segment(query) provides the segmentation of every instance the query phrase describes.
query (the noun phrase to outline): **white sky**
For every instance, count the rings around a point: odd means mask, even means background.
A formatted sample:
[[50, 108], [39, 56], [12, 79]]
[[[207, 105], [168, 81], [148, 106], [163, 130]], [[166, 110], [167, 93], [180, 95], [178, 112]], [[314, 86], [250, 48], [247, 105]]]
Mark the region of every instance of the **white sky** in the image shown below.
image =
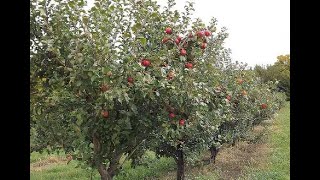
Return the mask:
[[[218, 19], [218, 27], [225, 26], [228, 30], [229, 36], [226, 40], [225, 47], [230, 48], [232, 52], [231, 56], [233, 60], [248, 63], [248, 65], [253, 66], [256, 64], [264, 65], [269, 64], [273, 64], [276, 60], [276, 56], [284, 54], [290, 54], [290, 0], [190, 0], [196, 3], [194, 5], [195, 11], [192, 16], [201, 18], [204, 22], [208, 23], [213, 16]], [[176, 4], [175, 9], [182, 10], [187, 0], [176, 0]], [[160, 5], [166, 5], [167, 0], [157, 0]], [[88, 0], [88, 5], [92, 4], [93, 0]]]

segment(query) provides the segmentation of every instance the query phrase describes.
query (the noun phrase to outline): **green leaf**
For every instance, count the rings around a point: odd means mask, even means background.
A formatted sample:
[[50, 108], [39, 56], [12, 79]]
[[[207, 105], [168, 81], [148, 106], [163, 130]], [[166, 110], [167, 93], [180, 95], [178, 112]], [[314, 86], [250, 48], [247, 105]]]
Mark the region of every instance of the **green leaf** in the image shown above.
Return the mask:
[[110, 68], [108, 67], [103, 67], [102, 70], [103, 73], [106, 73], [110, 71]]
[[129, 102], [130, 99], [127, 93], [124, 93], [123, 95], [124, 97], [126, 102]]
[[131, 108], [132, 111], [136, 114], [138, 114], [137, 108], [135, 104], [131, 104], [130, 108]]
[[111, 138], [112, 142], [115, 142], [116, 141], [118, 137], [116, 133], [115, 133], [114, 134], [113, 133]]
[[180, 56], [180, 61], [185, 61], [186, 59], [186, 57], [184, 56]]
[[76, 84], [77, 88], [78, 87], [82, 85], [82, 81], [77, 81]]
[[142, 37], [138, 37], [138, 39], [139, 39], [141, 44], [143, 45], [141, 46], [145, 46], [147, 41], [146, 38]]
[[97, 76], [93, 75], [91, 78], [91, 82], [94, 82], [97, 78]]
[[109, 6], [108, 10], [109, 9], [111, 11], [112, 11], [116, 8], [114, 7], [116, 6], [113, 5]]
[[80, 114], [78, 114], [76, 115], [77, 119], [76, 123], [79, 127], [82, 123], [83, 121], [82, 115]]
[[46, 16], [45, 10], [42, 8], [39, 9], [40, 15], [41, 16]]

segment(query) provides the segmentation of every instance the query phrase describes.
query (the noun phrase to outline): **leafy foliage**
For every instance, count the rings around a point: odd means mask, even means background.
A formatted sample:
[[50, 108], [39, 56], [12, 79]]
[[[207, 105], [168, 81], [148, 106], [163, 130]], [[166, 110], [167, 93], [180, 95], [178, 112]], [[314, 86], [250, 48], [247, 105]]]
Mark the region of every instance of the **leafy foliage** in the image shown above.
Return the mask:
[[[110, 0], [96, 1], [91, 9], [85, 10], [85, 0], [76, 1], [72, 0], [58, 2], [47, 0], [32, 0], [30, 13], [31, 67], [31, 125], [34, 139], [31, 149], [35, 151], [63, 149], [81, 162], [80, 166], [97, 168], [103, 179], [110, 179], [121, 171], [123, 163], [119, 159], [125, 155], [128, 159], [141, 157], [146, 149], [153, 149], [160, 155], [170, 156], [180, 162], [177, 153], [181, 153], [191, 160], [195, 154], [212, 147], [230, 142], [239, 137], [255, 124], [270, 116], [279, 105], [269, 85], [262, 84], [251, 74], [247, 74], [242, 65], [231, 63], [228, 50], [223, 47], [223, 42], [228, 35], [225, 28], [217, 31], [215, 18], [206, 26], [199, 18], [192, 22], [190, 16], [193, 10], [193, 3], [186, 3], [185, 12], [181, 13], [172, 10], [175, 0], [170, 0], [162, 12], [155, 1], [150, 0], [137, 3], [133, 0]], [[269, 108], [261, 110], [261, 103], [267, 103]]]
[[285, 92], [286, 96], [287, 94], [287, 99], [290, 100], [290, 55], [281, 55], [277, 57], [277, 60], [273, 65], [265, 67], [257, 66], [254, 69], [257, 74], [261, 78], [263, 82], [274, 81], [279, 81], [278, 85], [277, 86], [279, 90], [280, 91]]

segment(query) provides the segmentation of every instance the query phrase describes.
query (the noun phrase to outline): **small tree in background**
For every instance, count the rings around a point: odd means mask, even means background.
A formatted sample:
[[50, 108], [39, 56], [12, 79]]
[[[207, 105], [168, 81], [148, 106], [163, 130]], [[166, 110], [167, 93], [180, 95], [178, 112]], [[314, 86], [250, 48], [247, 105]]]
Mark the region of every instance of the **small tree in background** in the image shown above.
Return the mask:
[[259, 66], [257, 65], [254, 69], [257, 75], [261, 78], [263, 82], [274, 81], [279, 81], [279, 82], [277, 86], [279, 90], [280, 91], [285, 92], [286, 96], [287, 94], [287, 99], [290, 100], [290, 56], [289, 54], [287, 55], [281, 55], [277, 57], [277, 60], [273, 65], [265, 67]]

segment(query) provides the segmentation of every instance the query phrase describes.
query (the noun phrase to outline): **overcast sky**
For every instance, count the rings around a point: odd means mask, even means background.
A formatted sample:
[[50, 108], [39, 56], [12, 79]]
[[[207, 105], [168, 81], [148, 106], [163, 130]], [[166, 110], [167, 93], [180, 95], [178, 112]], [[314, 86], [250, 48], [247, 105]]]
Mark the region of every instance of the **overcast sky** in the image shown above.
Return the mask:
[[[290, 54], [290, 0], [190, 0], [196, 3], [194, 6], [195, 10], [193, 17], [200, 17], [204, 22], [208, 23], [213, 16], [218, 19], [218, 27], [225, 26], [228, 30], [229, 36], [226, 41], [225, 47], [230, 48], [232, 52], [231, 58], [235, 61], [245, 62], [252, 67], [256, 64], [264, 65], [269, 64], [273, 64], [276, 60], [276, 56], [284, 54]], [[176, 4], [175, 9], [182, 10], [187, 0], [176, 0]], [[157, 0], [160, 5], [166, 5], [167, 0]], [[88, 5], [92, 4], [93, 0], [88, 0]]]

